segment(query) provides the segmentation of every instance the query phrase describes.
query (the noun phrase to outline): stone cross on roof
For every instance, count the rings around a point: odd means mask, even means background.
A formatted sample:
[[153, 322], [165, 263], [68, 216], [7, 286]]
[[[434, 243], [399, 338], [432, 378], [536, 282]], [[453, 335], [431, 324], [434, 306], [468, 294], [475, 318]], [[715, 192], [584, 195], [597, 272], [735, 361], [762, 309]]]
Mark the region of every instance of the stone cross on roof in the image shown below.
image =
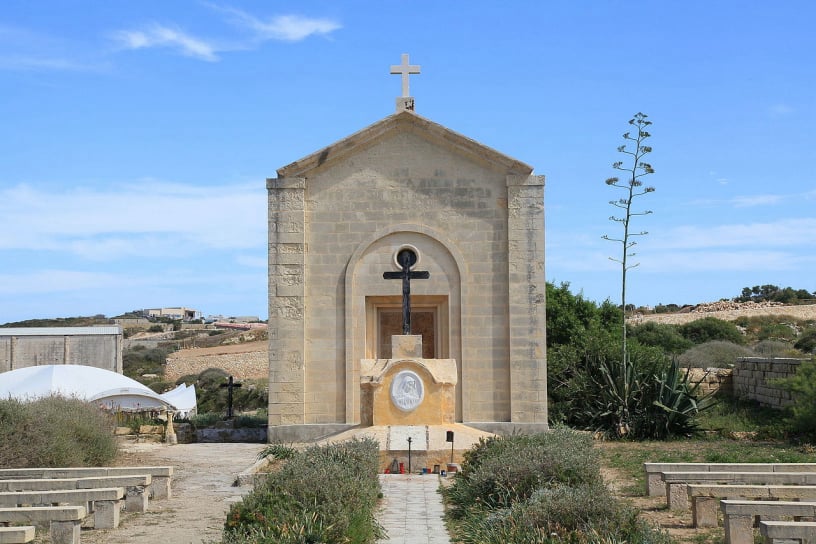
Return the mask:
[[409, 65], [409, 54], [405, 53], [401, 57], [401, 65], [392, 65], [390, 69], [390, 74], [401, 74], [402, 84], [402, 97], [405, 98], [410, 97], [409, 86], [409, 74], [420, 74], [420, 65]]

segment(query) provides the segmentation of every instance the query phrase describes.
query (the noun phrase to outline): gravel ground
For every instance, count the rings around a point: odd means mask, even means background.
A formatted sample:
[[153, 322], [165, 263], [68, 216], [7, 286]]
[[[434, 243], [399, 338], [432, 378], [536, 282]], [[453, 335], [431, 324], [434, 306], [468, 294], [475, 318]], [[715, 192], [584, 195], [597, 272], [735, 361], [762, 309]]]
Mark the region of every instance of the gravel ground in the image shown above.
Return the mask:
[[119, 465], [174, 465], [175, 471], [172, 487], [173, 498], [162, 500], [151, 500], [146, 513], [123, 513], [120, 528], [108, 530], [82, 530], [81, 540], [83, 544], [194, 544], [220, 542], [222, 529], [229, 506], [251, 490], [251, 486], [233, 487], [237, 474], [253, 465], [259, 452], [264, 448], [265, 444], [228, 443], [167, 445], [151, 443], [125, 443]]

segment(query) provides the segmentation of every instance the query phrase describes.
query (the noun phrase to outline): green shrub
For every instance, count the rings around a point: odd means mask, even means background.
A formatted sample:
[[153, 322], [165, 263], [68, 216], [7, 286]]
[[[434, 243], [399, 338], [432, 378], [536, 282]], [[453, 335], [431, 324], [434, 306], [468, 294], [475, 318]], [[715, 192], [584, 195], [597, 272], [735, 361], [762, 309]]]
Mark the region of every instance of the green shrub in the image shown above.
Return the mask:
[[161, 379], [156, 379], [156, 381], [152, 381], [146, 384], [151, 390], [159, 394], [162, 394], [171, 390], [175, 388], [175, 384], [172, 382], [165, 381]]
[[735, 362], [738, 357], [748, 357], [757, 355], [752, 350], [747, 347], [724, 341], [711, 341], [696, 346], [685, 352], [679, 356], [678, 361], [683, 367], [690, 368], [730, 368]]
[[677, 326], [673, 325], [659, 323], [650, 321], [636, 327], [632, 327], [628, 334], [630, 338], [645, 346], [656, 346], [662, 348], [667, 354], [679, 354], [693, 346], [693, 342], [683, 337], [679, 332]]
[[548, 433], [532, 436], [516, 436], [483, 440], [466, 453], [461, 472], [456, 476], [452, 485], [442, 491], [450, 507], [448, 514], [459, 541], [472, 544], [541, 543], [587, 543], [616, 542], [669, 544], [668, 537], [638, 521], [637, 512], [613, 498], [601, 479], [597, 454], [588, 435], [562, 429], [556, 429]]
[[792, 346], [788, 343], [783, 341], [766, 339], [759, 342], [751, 349], [758, 355], [766, 357], [783, 357], [788, 355], [792, 350]]
[[[209, 368], [196, 375], [187, 375], [177, 380], [176, 384], [184, 383], [195, 384], [199, 411], [226, 414], [228, 401], [228, 392], [222, 385], [227, 383], [228, 375], [224, 370], [217, 368]], [[267, 380], [241, 380], [242, 387], [233, 389], [233, 407], [235, 412], [250, 411], [267, 408], [268, 402]]]
[[112, 418], [91, 404], [78, 399], [53, 396], [29, 402], [22, 402], [14, 399], [0, 400], [0, 467], [11, 468], [85, 466], [102, 466], [110, 463], [116, 457], [117, 447], [112, 431], [113, 425]]
[[147, 349], [142, 346], [135, 346], [123, 353], [123, 374], [142, 383], [146, 380], [142, 376], [145, 374], [155, 374], [159, 376], [163, 376], [167, 356], [173, 351], [168, 348], [155, 348]]
[[629, 361], [625, 364], [618, 361], [600, 360], [593, 375], [595, 394], [584, 397], [587, 428], [603, 434], [609, 438], [662, 439], [680, 436], [690, 436], [698, 431], [697, 414], [710, 406], [710, 397], [697, 398], [698, 384], [692, 382], [688, 371], [682, 374], [676, 361], [657, 366]]
[[816, 329], [810, 329], [803, 332], [799, 337], [794, 345], [795, 348], [805, 353], [811, 354], [816, 353]]
[[601, 482], [597, 456], [591, 447], [592, 441], [590, 436], [563, 429], [555, 429], [547, 433], [483, 439], [465, 454], [460, 475], [448, 491], [448, 496], [458, 515], [463, 515], [470, 505], [476, 505], [493, 508], [506, 507], [515, 502], [529, 498], [535, 490], [551, 485], [565, 484], [572, 485]]
[[788, 423], [785, 411], [763, 406], [755, 401], [737, 398], [727, 394], [717, 393], [717, 402], [711, 409], [704, 412], [699, 419], [700, 427], [706, 430], [713, 431], [724, 437], [732, 437], [737, 433], [749, 432], [756, 433], [757, 438], [764, 439], [783, 439], [788, 433]]
[[761, 327], [757, 336], [759, 340], [773, 340], [792, 341], [796, 339], [797, 335], [796, 327], [790, 323], [786, 322], [778, 322], [774, 323], [769, 323]]
[[268, 417], [264, 415], [241, 415], [233, 417], [232, 421], [233, 428], [263, 428], [268, 426]]
[[266, 447], [259, 453], [257, 457], [259, 460], [267, 457], [272, 457], [273, 459], [284, 460], [293, 458], [297, 453], [297, 449], [281, 444], [271, 444]]
[[791, 407], [792, 415], [792, 423], [794, 430], [811, 438], [816, 438], [816, 361], [802, 361], [795, 375], [782, 379], [775, 380], [774, 383], [791, 392], [793, 401]]
[[204, 413], [199, 413], [193, 416], [188, 421], [196, 428], [212, 427], [218, 422], [223, 420], [223, 416], [220, 414], [209, 412], [202, 412]]
[[681, 335], [690, 341], [696, 344], [700, 344], [711, 341], [718, 340], [730, 342], [737, 344], [743, 344], [745, 341], [743, 334], [735, 324], [731, 322], [722, 320], [712, 317], [706, 317], [680, 325], [678, 329]]
[[223, 543], [228, 544], [250, 543], [265, 544], [294, 544], [342, 542], [372, 543], [384, 534], [375, 517], [380, 490], [378, 478], [378, 442], [367, 439], [310, 448], [291, 457], [280, 470], [258, 485], [238, 503], [230, 508], [225, 525]]

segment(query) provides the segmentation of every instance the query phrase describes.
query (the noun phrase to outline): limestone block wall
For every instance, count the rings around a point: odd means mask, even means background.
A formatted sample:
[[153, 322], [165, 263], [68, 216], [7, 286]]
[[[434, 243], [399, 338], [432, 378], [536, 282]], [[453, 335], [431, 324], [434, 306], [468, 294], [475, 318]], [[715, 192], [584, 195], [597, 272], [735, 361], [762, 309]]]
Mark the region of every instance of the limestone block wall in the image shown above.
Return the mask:
[[763, 405], [775, 408], [781, 408], [792, 403], [790, 393], [771, 383], [775, 379], [788, 377], [795, 374], [801, 362], [801, 359], [783, 358], [762, 358], [746, 357], [737, 359], [733, 371], [733, 393], [737, 397], [756, 401]]
[[218, 354], [194, 356], [187, 355], [188, 350], [182, 350], [169, 355], [165, 372], [165, 380], [174, 381], [183, 376], [200, 373], [210, 368], [216, 368], [224, 370], [227, 374], [232, 375], [238, 379], [268, 379], [269, 358], [267, 349], [258, 351], [241, 353]]
[[[733, 395], [733, 370], [729, 368], [691, 368], [689, 371], [689, 378], [694, 383], [698, 383], [698, 396], [718, 393], [718, 392], [729, 395]], [[686, 369], [681, 367], [680, 372], [685, 373]]]
[[401, 305], [401, 288], [396, 282], [383, 281], [383, 272], [394, 271], [393, 255], [402, 247], [414, 247], [420, 259], [417, 269], [430, 272], [430, 278], [411, 282], [411, 296], [436, 312], [437, 358], [456, 360], [459, 375], [456, 391], [456, 422], [502, 422], [546, 425], [546, 374], [543, 177], [531, 175], [532, 168], [409, 112], [401, 112], [277, 171], [279, 177], [267, 180], [269, 195], [269, 272], [270, 426], [359, 425], [361, 414], [360, 360], [378, 358], [378, 313], [389, 304]]

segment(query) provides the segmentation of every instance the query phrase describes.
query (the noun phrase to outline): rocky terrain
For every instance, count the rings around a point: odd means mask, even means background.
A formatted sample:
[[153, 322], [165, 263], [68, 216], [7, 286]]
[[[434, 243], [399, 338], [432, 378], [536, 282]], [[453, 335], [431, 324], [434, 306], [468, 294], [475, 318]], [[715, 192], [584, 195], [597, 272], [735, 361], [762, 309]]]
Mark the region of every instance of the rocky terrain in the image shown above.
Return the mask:
[[201, 348], [183, 349], [168, 356], [165, 371], [165, 380], [174, 381], [183, 376], [193, 374], [198, 374], [209, 368], [219, 368], [238, 379], [268, 379], [268, 344], [267, 340], [262, 340]]
[[713, 317], [724, 320], [732, 321], [742, 316], [777, 315], [775, 316], [789, 315], [798, 320], [816, 320], [816, 304], [806, 305], [787, 306], [772, 302], [758, 303], [752, 302], [738, 303], [730, 301], [715, 302], [699, 304], [689, 312], [681, 313], [636, 315], [631, 318], [632, 323], [636, 324], [651, 321], [668, 324], [682, 324], [706, 317]]

